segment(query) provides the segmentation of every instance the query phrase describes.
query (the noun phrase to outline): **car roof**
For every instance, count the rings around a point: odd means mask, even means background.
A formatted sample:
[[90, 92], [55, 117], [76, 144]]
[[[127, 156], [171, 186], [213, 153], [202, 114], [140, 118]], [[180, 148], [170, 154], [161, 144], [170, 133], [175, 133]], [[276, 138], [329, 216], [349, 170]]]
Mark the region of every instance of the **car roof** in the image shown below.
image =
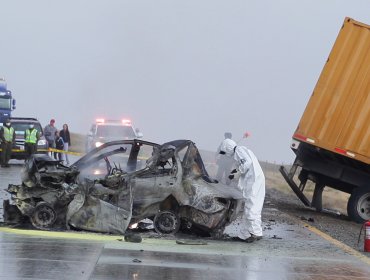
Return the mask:
[[11, 123], [21, 122], [26, 123], [39, 123], [39, 121], [35, 118], [23, 118], [17, 117], [14, 117], [10, 118]]
[[134, 145], [138, 144], [141, 145], [149, 145], [155, 147], [159, 147], [160, 145], [156, 143], [143, 140], [136, 139], [133, 139], [129, 140], [120, 140], [112, 141], [105, 143], [99, 147], [95, 148], [86, 154], [70, 166], [71, 167], [75, 167], [79, 168], [85, 164], [85, 163], [90, 161], [91, 158], [100, 153], [100, 151], [110, 146], [123, 145], [127, 144]]

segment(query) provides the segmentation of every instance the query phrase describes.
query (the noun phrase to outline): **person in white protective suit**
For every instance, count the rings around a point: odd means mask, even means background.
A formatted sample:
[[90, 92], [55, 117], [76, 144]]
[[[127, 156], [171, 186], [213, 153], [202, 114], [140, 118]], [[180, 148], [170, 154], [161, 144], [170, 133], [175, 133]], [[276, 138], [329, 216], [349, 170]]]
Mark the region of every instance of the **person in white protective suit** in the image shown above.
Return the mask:
[[243, 146], [238, 146], [232, 139], [226, 139], [221, 143], [220, 150], [220, 154], [235, 158], [237, 168], [231, 171], [229, 178], [233, 179], [236, 174], [240, 173], [238, 184], [238, 187], [241, 191], [243, 195], [245, 204], [243, 216], [246, 223], [246, 227], [241, 229], [238, 235], [237, 239], [245, 241], [249, 243], [262, 239], [262, 225], [261, 216], [265, 195], [265, 177], [261, 167], [256, 157], [252, 151]]
[[[225, 185], [230, 185], [231, 181], [228, 177], [231, 171], [234, 167], [234, 162], [233, 158], [220, 155], [220, 146], [219, 146], [216, 153], [216, 158], [217, 170], [216, 177], [214, 178], [220, 182], [224, 182], [227, 184]], [[233, 135], [229, 132], [225, 132], [224, 135], [224, 139], [231, 139]]]

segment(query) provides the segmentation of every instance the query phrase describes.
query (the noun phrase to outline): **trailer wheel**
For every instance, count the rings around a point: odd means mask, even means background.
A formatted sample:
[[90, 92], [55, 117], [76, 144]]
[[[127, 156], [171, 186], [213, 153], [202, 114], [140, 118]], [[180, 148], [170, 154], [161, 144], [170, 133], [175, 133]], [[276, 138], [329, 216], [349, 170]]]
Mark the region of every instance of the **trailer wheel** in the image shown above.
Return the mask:
[[370, 187], [356, 187], [358, 188], [354, 189], [348, 201], [347, 208], [347, 212], [350, 219], [358, 223], [363, 223], [366, 221], [370, 220]]

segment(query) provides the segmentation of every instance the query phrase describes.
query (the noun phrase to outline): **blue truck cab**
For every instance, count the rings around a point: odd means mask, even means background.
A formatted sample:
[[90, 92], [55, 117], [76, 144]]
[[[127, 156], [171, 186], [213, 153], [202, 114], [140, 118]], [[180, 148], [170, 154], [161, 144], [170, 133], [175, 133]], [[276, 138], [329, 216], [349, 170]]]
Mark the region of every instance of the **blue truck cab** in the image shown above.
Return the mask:
[[15, 109], [16, 107], [16, 100], [12, 98], [12, 94], [10, 90], [7, 89], [7, 85], [4, 79], [5, 78], [0, 78], [0, 123], [3, 123], [7, 118], [8, 120], [11, 116], [11, 111]]

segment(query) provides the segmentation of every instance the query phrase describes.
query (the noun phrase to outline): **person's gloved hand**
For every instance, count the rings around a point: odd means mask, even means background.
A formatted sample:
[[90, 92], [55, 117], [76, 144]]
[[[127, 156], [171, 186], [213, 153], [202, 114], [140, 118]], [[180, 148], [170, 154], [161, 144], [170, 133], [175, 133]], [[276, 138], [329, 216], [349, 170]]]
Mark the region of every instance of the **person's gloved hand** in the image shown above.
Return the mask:
[[234, 174], [231, 174], [227, 177], [231, 180], [234, 178]]
[[231, 174], [233, 174], [237, 173], [237, 169], [233, 169], [231, 172]]

